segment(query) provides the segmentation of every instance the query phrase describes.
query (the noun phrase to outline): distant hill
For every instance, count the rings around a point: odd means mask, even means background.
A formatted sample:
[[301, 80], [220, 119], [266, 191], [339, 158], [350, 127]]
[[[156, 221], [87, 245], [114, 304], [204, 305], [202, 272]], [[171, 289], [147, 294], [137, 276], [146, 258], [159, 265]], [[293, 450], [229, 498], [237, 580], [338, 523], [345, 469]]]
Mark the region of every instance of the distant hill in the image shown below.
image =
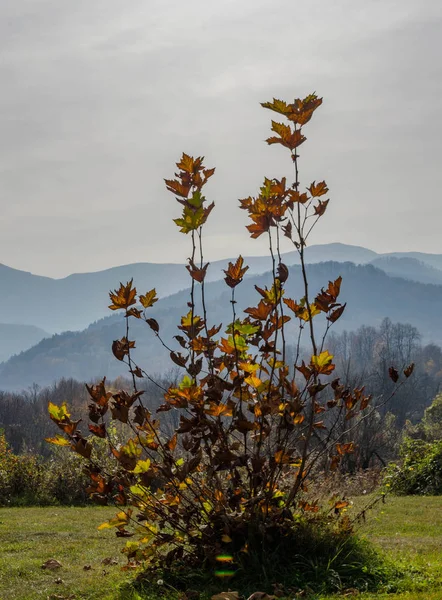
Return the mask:
[[425, 264], [431, 267], [442, 270], [442, 254], [431, 254], [416, 252], [394, 252], [392, 253], [388, 253], [380, 256], [389, 256], [399, 258], [410, 258], [416, 260]]
[[8, 324], [0, 323], [0, 363], [6, 360], [12, 355], [17, 354], [30, 348], [46, 337], [50, 337], [49, 333], [37, 327], [30, 325], [26, 325]]
[[[328, 262], [312, 264], [308, 267], [311, 291], [318, 290], [339, 275], [343, 275], [342, 300], [349, 303], [342, 318], [336, 325], [336, 331], [355, 329], [361, 325], [379, 325], [385, 316], [396, 322], [409, 323], [417, 327], [422, 334], [424, 343], [432, 341], [442, 345], [442, 327], [440, 316], [442, 301], [442, 285], [430, 285], [390, 276], [372, 265], [355, 265], [351, 263]], [[62, 377], [73, 377], [83, 381], [103, 376], [113, 378], [126, 373], [125, 367], [114, 358], [111, 352], [112, 341], [124, 336], [124, 318], [117, 312], [108, 317], [100, 320], [80, 332], [66, 332], [45, 340], [0, 366], [0, 389], [18, 389], [26, 387], [34, 382], [44, 386]], [[144, 323], [131, 319], [131, 339], [138, 341], [134, 357], [150, 374], [163, 372], [172, 366], [168, 354]], [[180, 292], [160, 300], [150, 311], [150, 315], [159, 321], [163, 338], [175, 348], [177, 344], [173, 338], [179, 332], [176, 327], [180, 316], [187, 312], [188, 292]], [[209, 324], [218, 324], [222, 322], [224, 327], [231, 321], [230, 291], [222, 280], [206, 284]], [[237, 289], [238, 311], [254, 304], [259, 300], [254, 287], [255, 283], [262, 287], [270, 282], [269, 273], [263, 275], [247, 277]], [[286, 295], [299, 299], [302, 292], [300, 268], [296, 265], [291, 267]], [[294, 340], [296, 332], [288, 330], [288, 337]]]
[[442, 270], [441, 270], [414, 258], [408, 257], [401, 257], [390, 255], [377, 257], [369, 263], [381, 269], [388, 274], [423, 283], [427, 283], [441, 285], [442, 283]]
[[[108, 291], [117, 287], [120, 281], [125, 282], [133, 278], [140, 292], [156, 287], [159, 296], [163, 298], [189, 286], [189, 275], [183, 264], [134, 263], [92, 273], [73, 274], [63, 279], [55, 279], [35, 275], [0, 264], [0, 288], [2, 292], [0, 307], [0, 322], [11, 324], [16, 323], [36, 326], [52, 333], [59, 333], [69, 330], [84, 330], [90, 323], [108, 315]], [[351, 262], [358, 264], [365, 264], [382, 257], [394, 256], [418, 260], [431, 267], [439, 266], [442, 273], [442, 255], [435, 255], [415, 253], [396, 253], [381, 255], [363, 247], [335, 243], [331, 244], [314, 245], [306, 249], [306, 260], [310, 263], [317, 263], [326, 261]], [[245, 258], [249, 268], [249, 274], [260, 274], [269, 270], [271, 265], [269, 257], [258, 257]], [[229, 259], [211, 262], [206, 281], [211, 282], [221, 279]], [[406, 274], [406, 264], [399, 274], [412, 280], [419, 274], [414, 262], [409, 264], [410, 273]], [[298, 264], [297, 252], [289, 252], [282, 256], [287, 265]], [[378, 264], [383, 269], [385, 264]]]

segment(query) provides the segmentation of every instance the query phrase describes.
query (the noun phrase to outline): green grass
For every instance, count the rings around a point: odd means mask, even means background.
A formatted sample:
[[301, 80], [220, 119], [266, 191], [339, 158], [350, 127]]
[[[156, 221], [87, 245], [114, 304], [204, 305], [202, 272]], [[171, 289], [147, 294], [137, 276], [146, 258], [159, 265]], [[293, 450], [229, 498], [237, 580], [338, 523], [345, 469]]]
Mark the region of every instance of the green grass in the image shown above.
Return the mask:
[[[358, 597], [364, 600], [385, 598], [391, 600], [442, 600], [442, 497], [388, 497], [385, 504], [380, 504], [367, 515], [367, 523], [360, 528], [360, 534], [367, 538], [384, 551], [407, 575], [403, 583], [404, 592], [399, 594], [363, 594]], [[331, 596], [320, 600], [330, 600]]]
[[[0, 509], [0, 600], [27, 600], [46, 599], [52, 595], [67, 596], [74, 593], [77, 599], [107, 599], [116, 598], [114, 591], [116, 586], [127, 580], [129, 576], [121, 571], [116, 565], [105, 566], [101, 564], [102, 559], [110, 557], [117, 559], [121, 567], [125, 562], [125, 558], [118, 550], [124, 543], [118, 542], [113, 531], [97, 532], [97, 526], [115, 513], [112, 509], [94, 508], [12, 508]], [[62, 568], [52, 571], [42, 569], [41, 565], [51, 557], [62, 563]], [[55, 583], [56, 578], [61, 578], [63, 583]], [[90, 571], [82, 568], [87, 565], [91, 565]]]
[[[126, 560], [119, 550], [124, 544], [124, 540], [118, 540], [112, 531], [97, 532], [96, 526], [114, 514], [112, 509], [95, 508], [16, 508], [0, 509], [0, 600], [45, 600], [52, 595], [65, 598], [74, 593], [76, 600], [138, 600], [146, 598], [154, 599], [159, 596], [154, 590], [146, 597], [131, 591], [128, 585], [134, 574], [120, 571]], [[409, 573], [403, 584], [404, 593], [384, 595], [358, 595], [363, 600], [382, 598], [393, 600], [442, 600], [442, 497], [407, 497], [403, 498], [390, 498], [367, 515], [367, 523], [361, 527], [360, 534], [372, 541], [405, 570]], [[57, 571], [45, 571], [40, 566], [50, 557], [59, 560], [63, 566]], [[103, 566], [101, 560], [107, 557], [118, 559], [119, 565]], [[56, 578], [61, 578], [64, 583], [55, 583]], [[92, 566], [89, 571], [82, 568], [86, 565]], [[234, 590], [234, 581], [227, 584]], [[170, 598], [176, 598], [172, 592]]]

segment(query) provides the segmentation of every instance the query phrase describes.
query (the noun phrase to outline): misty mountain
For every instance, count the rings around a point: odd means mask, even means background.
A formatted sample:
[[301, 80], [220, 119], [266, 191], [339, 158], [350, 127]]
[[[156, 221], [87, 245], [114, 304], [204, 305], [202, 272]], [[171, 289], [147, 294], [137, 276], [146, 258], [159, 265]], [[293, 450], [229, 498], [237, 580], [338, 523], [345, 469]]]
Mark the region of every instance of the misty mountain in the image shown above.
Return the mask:
[[380, 269], [390, 275], [395, 276], [423, 283], [428, 283], [442, 285], [442, 270], [411, 257], [401, 257], [390, 255], [378, 257], [369, 263]]
[[[339, 275], [343, 276], [341, 300], [348, 303], [342, 318], [334, 325], [335, 331], [353, 330], [363, 324], [378, 326], [386, 316], [397, 322], [410, 323], [418, 328], [422, 335], [424, 343], [434, 342], [442, 345], [442, 328], [440, 318], [440, 308], [442, 304], [442, 285], [430, 285], [390, 276], [372, 265], [355, 265], [351, 263], [326, 262], [309, 265], [308, 270], [311, 291], [317, 291]], [[111, 352], [112, 341], [125, 335], [125, 318], [117, 312], [94, 323], [81, 332], [65, 332], [44, 340], [32, 348], [0, 365], [0, 389], [18, 389], [26, 387], [35, 382], [41, 385], [47, 385], [62, 377], [73, 377], [80, 380], [88, 380], [104, 376], [111, 378], [126, 374], [126, 367], [115, 359]], [[131, 319], [130, 339], [136, 339], [135, 359], [149, 374], [164, 373], [173, 366], [166, 351], [144, 322]], [[177, 326], [181, 315], [187, 313], [188, 292], [180, 292], [162, 299], [149, 310], [149, 315], [158, 320], [163, 338], [174, 349], [180, 349], [173, 336], [179, 333]], [[206, 283], [206, 299], [209, 325], [223, 323], [225, 328], [231, 319], [230, 290], [222, 280]], [[270, 284], [270, 273], [246, 277], [241, 285], [236, 289], [237, 311], [257, 304], [259, 296], [254, 288], [255, 283], [261, 287]], [[303, 294], [299, 266], [295, 265], [290, 268], [286, 296], [298, 299]], [[294, 342], [296, 332], [294, 323], [287, 330], [287, 338]]]
[[0, 323], [0, 363], [6, 360], [12, 355], [17, 354], [30, 348], [46, 337], [50, 337], [49, 333], [37, 327], [30, 325], [9, 324]]
[[[69, 330], [82, 330], [90, 324], [108, 314], [108, 291], [118, 286], [120, 281], [125, 282], [133, 278], [140, 293], [155, 287], [160, 298], [176, 293], [189, 286], [189, 275], [183, 264], [134, 263], [92, 273], [73, 274], [63, 279], [54, 279], [11, 268], [0, 264], [0, 288], [2, 292], [0, 307], [0, 322], [11, 324], [17, 323], [36, 326], [52, 333], [59, 333]], [[351, 262], [358, 264], [365, 264], [381, 257], [396, 256], [401, 259], [411, 258], [433, 267], [442, 266], [442, 255], [435, 255], [415, 253], [396, 253], [380, 255], [368, 249], [356, 246], [334, 243], [335, 244], [314, 245], [306, 249], [306, 262], [317, 263], [326, 261]], [[270, 258], [257, 256], [244, 259], [249, 266], [248, 274], [261, 274], [271, 269]], [[206, 282], [212, 282], [223, 278], [222, 269], [226, 268], [229, 259], [212, 262], [207, 274]], [[406, 273], [407, 265], [403, 262], [403, 269], [395, 274], [412, 279], [420, 276], [414, 262], [410, 264], [410, 272]], [[298, 264], [298, 254], [294, 251], [283, 255], [284, 262], [288, 265]]]
[[442, 270], [442, 254], [431, 254], [416, 252], [394, 252], [385, 254], [379, 256], [402, 258], [408, 258], [413, 259], [434, 268]]

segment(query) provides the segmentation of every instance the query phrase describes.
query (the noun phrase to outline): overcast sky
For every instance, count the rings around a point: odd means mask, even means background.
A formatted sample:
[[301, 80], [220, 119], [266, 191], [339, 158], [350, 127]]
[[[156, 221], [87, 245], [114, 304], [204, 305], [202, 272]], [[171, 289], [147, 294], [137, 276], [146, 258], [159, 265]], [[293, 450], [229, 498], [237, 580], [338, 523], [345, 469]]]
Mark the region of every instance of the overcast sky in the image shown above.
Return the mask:
[[265, 244], [247, 238], [245, 213], [239, 210], [237, 199], [256, 192], [263, 177], [291, 175], [291, 164], [283, 148], [264, 144], [272, 114], [258, 105], [276, 96], [288, 100], [316, 91], [325, 101], [305, 130], [308, 140], [300, 149], [302, 184], [326, 178], [331, 198], [327, 215], [312, 237], [311, 243], [341, 242], [362, 245], [378, 251], [409, 250], [442, 253], [442, 65], [442, 1], [435, 0], [142, 0], [0, 0], [0, 134], [0, 262], [14, 267], [56, 277], [133, 262], [182, 262], [188, 255], [188, 241], [171, 221], [180, 210], [162, 180], [172, 175], [181, 152], [205, 155], [207, 165], [218, 169], [206, 191], [217, 204], [206, 230], [206, 254], [211, 260], [235, 254], [265, 254]]

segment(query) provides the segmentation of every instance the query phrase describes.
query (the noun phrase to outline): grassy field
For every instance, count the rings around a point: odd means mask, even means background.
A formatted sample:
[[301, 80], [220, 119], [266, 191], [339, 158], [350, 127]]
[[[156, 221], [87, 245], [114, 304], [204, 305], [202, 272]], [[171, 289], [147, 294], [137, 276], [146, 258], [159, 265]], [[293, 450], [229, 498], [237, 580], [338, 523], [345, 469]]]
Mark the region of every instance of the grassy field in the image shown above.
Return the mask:
[[[118, 541], [112, 531], [97, 532], [96, 526], [114, 514], [111, 509], [95, 508], [0, 508], [0, 600], [58, 600], [70, 598], [78, 600], [140, 600], [143, 596], [129, 590], [128, 584], [134, 575], [120, 570], [126, 559], [119, 551], [125, 541]], [[405, 593], [384, 595], [391, 600], [442, 600], [442, 498], [409, 498], [391, 498], [370, 513], [366, 524], [361, 527], [361, 534], [369, 538], [410, 573], [404, 585]], [[52, 558], [58, 560], [63, 566], [55, 571], [44, 570], [40, 567], [45, 561]], [[362, 594], [357, 597], [366, 600], [384, 597]], [[114, 559], [119, 564], [102, 564], [103, 559]]]

